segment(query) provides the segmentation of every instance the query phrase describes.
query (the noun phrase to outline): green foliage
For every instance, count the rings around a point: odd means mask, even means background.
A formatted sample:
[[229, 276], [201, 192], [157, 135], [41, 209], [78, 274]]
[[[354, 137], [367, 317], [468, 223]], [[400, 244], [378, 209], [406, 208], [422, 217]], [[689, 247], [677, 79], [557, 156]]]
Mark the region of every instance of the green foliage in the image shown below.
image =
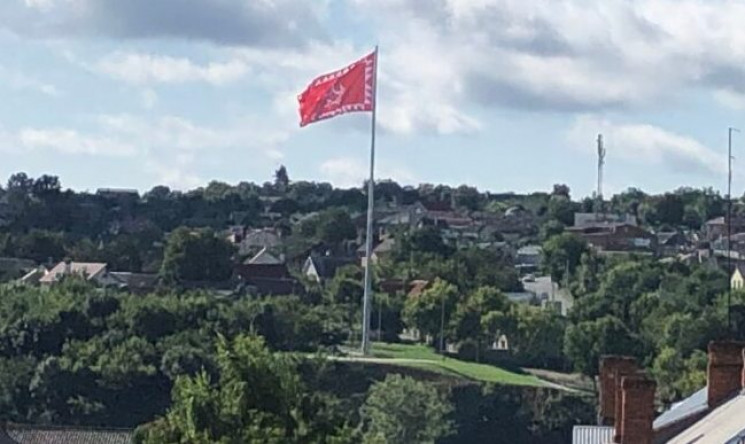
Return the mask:
[[226, 240], [219, 238], [212, 232], [208, 230], [192, 230], [184, 226], [175, 230], [169, 235], [165, 250], [163, 263], [160, 271], [161, 277], [168, 282], [179, 283], [190, 281], [210, 281], [217, 282], [227, 280], [232, 275], [232, 260], [233, 248]]
[[554, 281], [561, 282], [564, 278], [567, 271], [572, 275], [580, 262], [582, 255], [589, 251], [587, 243], [579, 237], [569, 233], [564, 233], [552, 237], [543, 243], [543, 266], [546, 272], [551, 275]]
[[565, 330], [567, 326], [567, 322], [560, 314], [555, 311], [528, 306], [515, 306], [510, 314], [513, 320], [509, 323], [513, 325], [514, 330], [507, 330], [510, 346], [514, 351], [515, 355], [523, 365], [546, 368], [564, 368], [564, 357], [562, 351]]
[[404, 444], [413, 443], [433, 443], [451, 433], [452, 423], [445, 419], [452, 409], [445, 397], [439, 394], [436, 388], [420, 381], [398, 375], [389, 375], [384, 381], [374, 384], [370, 389], [362, 411], [365, 427], [363, 442], [368, 443]]
[[576, 370], [590, 376], [596, 376], [598, 372], [598, 366], [601, 355], [610, 355], [641, 356], [641, 346], [638, 340], [619, 319], [612, 316], [606, 316], [593, 321], [585, 321], [568, 327], [564, 345], [564, 351], [566, 355], [574, 364]]
[[408, 326], [416, 328], [424, 335], [439, 336], [440, 328], [444, 318], [444, 325], [448, 324], [459, 298], [458, 288], [444, 280], [437, 279], [429, 288], [424, 291], [417, 297], [407, 299], [404, 307], [403, 316]]
[[[137, 434], [137, 443], [176, 443], [180, 442], [199, 443], [259, 443], [323, 442], [334, 437], [336, 430], [317, 426], [313, 419], [314, 415], [323, 416], [324, 402], [307, 392], [301, 380], [294, 361], [286, 355], [273, 353], [268, 350], [260, 338], [248, 336], [239, 336], [232, 340], [222, 338], [218, 341], [217, 356], [218, 377], [214, 380], [204, 371], [194, 376], [178, 376], [173, 389], [173, 402], [165, 416], [141, 428]], [[348, 434], [340, 425], [339, 429]]]

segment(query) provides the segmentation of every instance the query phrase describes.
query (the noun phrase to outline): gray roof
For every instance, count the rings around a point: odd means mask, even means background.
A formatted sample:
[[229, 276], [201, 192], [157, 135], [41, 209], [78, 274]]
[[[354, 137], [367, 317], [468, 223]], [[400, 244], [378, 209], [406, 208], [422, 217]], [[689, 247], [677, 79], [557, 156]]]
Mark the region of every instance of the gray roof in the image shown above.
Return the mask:
[[713, 443], [739, 443], [738, 437], [742, 434], [745, 427], [745, 395], [737, 395], [729, 401], [713, 410], [702, 419], [683, 432], [668, 442], [668, 444]]
[[653, 425], [654, 429], [661, 429], [693, 415], [705, 411], [708, 407], [707, 392], [707, 387], [705, 387], [682, 401], [673, 405], [671, 408], [656, 418]]
[[19, 444], [128, 444], [132, 443], [132, 431], [125, 429], [82, 429], [62, 427], [45, 426], [7, 425], [7, 435]]
[[574, 426], [572, 434], [572, 444], [609, 444], [613, 443], [614, 433], [614, 428], [605, 426]]
[[542, 247], [539, 245], [526, 245], [519, 249], [517, 252], [518, 255], [541, 255], [542, 253]]

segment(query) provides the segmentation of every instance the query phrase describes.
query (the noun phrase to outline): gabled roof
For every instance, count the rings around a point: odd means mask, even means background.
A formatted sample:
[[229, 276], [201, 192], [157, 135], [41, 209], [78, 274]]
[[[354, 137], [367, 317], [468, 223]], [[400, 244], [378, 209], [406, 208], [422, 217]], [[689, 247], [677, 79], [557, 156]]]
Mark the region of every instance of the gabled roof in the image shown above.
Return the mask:
[[111, 272], [110, 275], [117, 280], [124, 286], [132, 290], [147, 290], [155, 288], [158, 282], [158, 278], [157, 274], [134, 273], [128, 272]]
[[407, 295], [409, 297], [416, 297], [420, 296], [423, 292], [429, 286], [430, 282], [426, 280], [415, 280], [410, 283], [410, 289]]
[[106, 269], [107, 264], [103, 263], [93, 263], [73, 262], [67, 263], [63, 261], [59, 263], [43, 277], [40, 280], [41, 283], [52, 283], [57, 281], [65, 275], [74, 274], [84, 276], [89, 280], [95, 277]]
[[655, 430], [667, 427], [682, 420], [705, 411], [708, 407], [707, 393], [709, 393], [706, 386], [689, 397], [682, 401], [673, 405], [670, 409], [666, 411], [656, 418], [653, 426]]
[[310, 256], [309, 259], [312, 262], [319, 277], [326, 279], [331, 279], [335, 276], [337, 269], [347, 265], [351, 265], [355, 262], [354, 259], [329, 256]]
[[[12, 424], [7, 426], [6, 431], [8, 437], [18, 444], [132, 444], [132, 431], [125, 429], [91, 429], [45, 426], [17, 425]], [[1, 440], [0, 443], [4, 444]]]
[[284, 263], [281, 259], [275, 256], [268, 252], [267, 247], [263, 247], [256, 255], [244, 262], [246, 264], [257, 264], [276, 265]]
[[724, 404], [714, 409], [702, 419], [668, 442], [668, 444], [712, 443], [733, 444], [744, 442], [741, 439], [745, 438], [745, 404], [745, 395], [739, 394]]

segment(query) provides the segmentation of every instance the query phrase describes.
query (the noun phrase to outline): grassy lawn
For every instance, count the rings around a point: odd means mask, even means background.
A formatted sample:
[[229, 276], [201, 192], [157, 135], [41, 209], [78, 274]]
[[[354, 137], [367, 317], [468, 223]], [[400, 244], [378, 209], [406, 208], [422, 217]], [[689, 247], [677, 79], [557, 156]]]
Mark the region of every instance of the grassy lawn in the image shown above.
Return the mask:
[[543, 386], [544, 384], [534, 375], [514, 373], [491, 365], [468, 362], [450, 358], [444, 358], [425, 345], [417, 344], [400, 344], [374, 343], [372, 348], [373, 356], [378, 358], [401, 359], [424, 362], [396, 362], [396, 365], [409, 366], [428, 369], [439, 373], [454, 374], [468, 379], [486, 382], [514, 385]]

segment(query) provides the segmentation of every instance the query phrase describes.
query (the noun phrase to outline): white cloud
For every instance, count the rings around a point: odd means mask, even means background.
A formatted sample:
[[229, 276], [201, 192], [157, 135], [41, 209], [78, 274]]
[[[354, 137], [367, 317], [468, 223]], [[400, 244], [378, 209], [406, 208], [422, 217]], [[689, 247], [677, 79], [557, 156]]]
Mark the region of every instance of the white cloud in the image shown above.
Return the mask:
[[253, 162], [263, 161], [270, 164], [283, 159], [282, 145], [287, 138], [287, 134], [273, 129], [261, 120], [251, 117], [240, 118], [219, 127], [204, 126], [177, 116], [164, 116], [157, 118], [148, 118], [130, 115], [104, 115], [94, 118], [92, 129], [86, 132], [70, 128], [25, 128], [15, 131], [8, 131], [0, 127], [0, 149], [7, 151], [17, 149], [56, 153], [62, 155], [83, 156], [125, 157], [137, 160], [154, 178], [156, 182], [180, 189], [192, 188], [205, 182], [196, 171], [208, 164], [215, 167], [249, 159]]
[[[402, 86], [415, 93], [420, 104], [438, 100], [459, 110], [463, 102], [511, 108], [571, 112], [616, 108], [653, 107], [692, 86], [703, 86], [715, 89], [726, 88], [745, 94], [745, 31], [740, 25], [745, 19], [745, 3], [728, 0], [635, 0], [528, 2], [521, 0], [436, 0], [425, 4], [417, 0], [352, 0], [360, 12], [376, 18], [386, 64], [399, 53], [404, 62], [394, 65], [402, 77], [420, 77], [420, 83], [405, 82]], [[421, 114], [410, 111], [404, 115]]]
[[243, 45], [265, 47], [279, 47], [302, 46], [310, 39], [322, 39], [327, 37], [320, 22], [328, 7], [329, 0], [316, 1], [294, 0], [180, 0], [176, 2], [159, 0], [3, 0], [0, 4], [0, 27], [6, 28], [20, 35], [41, 38], [86, 38], [103, 37], [121, 39], [172, 39], [177, 38], [194, 41], [205, 41], [221, 45]]
[[[319, 169], [323, 180], [327, 181], [338, 187], [348, 188], [361, 186], [369, 177], [369, 166], [356, 159], [348, 157], [339, 157], [329, 159], [321, 163]], [[391, 179], [405, 183], [412, 183], [416, 181], [416, 176], [405, 167], [398, 165], [396, 166], [385, 163], [376, 166], [376, 180], [383, 179]]]
[[594, 151], [593, 141], [599, 132], [605, 136], [608, 158], [616, 157], [644, 165], [659, 165], [677, 172], [691, 172], [702, 173], [714, 176], [726, 173], [726, 157], [693, 138], [647, 124], [619, 124], [592, 116], [583, 116], [578, 118], [568, 133], [568, 140], [573, 146]]
[[40, 150], [48, 149], [65, 154], [84, 155], [127, 156], [133, 155], [138, 151], [133, 145], [103, 136], [84, 135], [75, 130], [58, 128], [48, 129], [25, 128], [19, 131], [17, 138], [21, 145], [27, 148]]
[[215, 85], [222, 85], [242, 79], [248, 72], [248, 66], [240, 60], [230, 60], [226, 62], [212, 62], [205, 65], [199, 65], [186, 58], [178, 58], [158, 55], [118, 52], [109, 55], [95, 64], [94, 69], [109, 76], [132, 84], [139, 85], [162, 83], [181, 83], [203, 81]]
[[285, 132], [273, 129], [262, 120], [250, 117], [241, 118], [219, 127], [204, 126], [183, 118], [174, 116], [165, 116], [155, 119], [150, 119], [124, 114], [126, 115], [105, 115], [98, 118], [102, 131], [118, 139], [130, 141], [138, 146], [147, 171], [154, 175], [157, 182], [179, 189], [187, 189], [204, 183], [203, 178], [195, 172], [204, 164], [206, 157], [217, 165], [234, 162], [238, 159], [251, 158], [255, 161], [263, 160], [274, 163], [283, 157], [281, 146], [286, 140], [288, 136]]

